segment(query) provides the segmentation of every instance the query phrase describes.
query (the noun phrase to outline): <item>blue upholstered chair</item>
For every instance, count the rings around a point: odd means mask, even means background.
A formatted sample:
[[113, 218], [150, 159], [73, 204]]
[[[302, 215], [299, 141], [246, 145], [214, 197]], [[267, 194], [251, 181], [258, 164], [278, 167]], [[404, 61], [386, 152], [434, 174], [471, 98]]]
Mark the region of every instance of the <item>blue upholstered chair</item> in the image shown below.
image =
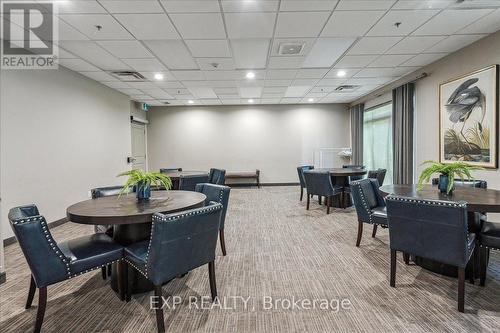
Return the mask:
[[160, 168], [160, 173], [166, 173], [174, 171], [178, 171], [180, 172], [184, 170], [181, 168]]
[[385, 169], [379, 169], [381, 168], [374, 170], [369, 170], [367, 177], [368, 178], [373, 179], [377, 179], [379, 187], [383, 186], [387, 170]]
[[357, 213], [358, 221], [358, 231], [356, 245], [358, 248], [361, 241], [363, 230], [363, 223], [373, 224], [373, 228], [372, 237], [375, 237], [378, 225], [386, 229], [387, 226], [387, 221], [386, 204], [379, 191], [379, 185], [377, 179], [366, 178], [356, 181], [350, 182], [350, 190], [355, 208]]
[[181, 175], [180, 177], [179, 184], [179, 190], [191, 191], [195, 191], [195, 188], [196, 184], [203, 183], [207, 183], [208, 181], [208, 175], [184, 175], [186, 176]]
[[219, 185], [225, 185], [225, 176], [226, 170], [222, 169], [219, 169], [211, 168], [209, 172], [208, 183]]
[[495, 223], [493, 222], [483, 221], [481, 231], [479, 235], [480, 255], [480, 285], [485, 286], [486, 274], [489, 261], [490, 249], [500, 250], [500, 223]]
[[[151, 235], [149, 240], [136, 243], [125, 249], [125, 260], [128, 264], [126, 270], [131, 269], [131, 266], [152, 282], [159, 305], [156, 309], [156, 315], [158, 332], [165, 332], [164, 320], [162, 306], [162, 285], [176, 277], [203, 265], [208, 264], [211, 293], [213, 301], [217, 295], [215, 273], [215, 251], [223, 206], [222, 204], [212, 202], [207, 206], [168, 215], [158, 214], [153, 215]], [[127, 301], [131, 300], [127, 287]]]
[[206, 206], [211, 202], [217, 202], [223, 205], [219, 230], [219, 236], [221, 248], [223, 255], [226, 256], [226, 252], [224, 232], [225, 221], [229, 200], [230, 191], [230, 187], [226, 186], [206, 183], [196, 184], [195, 191], [205, 194], [207, 198], [205, 204]]
[[[47, 287], [51, 285], [116, 262], [120, 265], [123, 258], [123, 247], [115, 242], [107, 235], [103, 233], [80, 237], [63, 243], [56, 243], [49, 230], [46, 220], [39, 212], [35, 204], [11, 209], [8, 216], [11, 226], [31, 270], [31, 280], [29, 292], [25, 308], [30, 308], [37, 287], [39, 291], [39, 299], [37, 315], [34, 332], [40, 332], [45, 312], [47, 301]], [[121, 297], [124, 297], [123, 275], [118, 280]]]
[[[352, 164], [350, 165], [343, 165], [342, 168], [362, 169], [363, 169], [366, 167], [362, 165], [356, 165]], [[354, 181], [359, 180], [363, 178], [363, 176], [350, 176], [349, 179], [349, 181]]]
[[300, 201], [304, 200], [303, 199], [303, 194], [305, 187], [306, 189], [306, 184], [304, 176], [304, 171], [313, 170], [314, 168], [314, 166], [310, 165], [304, 165], [306, 166], [301, 166], [297, 167], [297, 171], [300, 185]]
[[341, 197], [343, 192], [342, 187], [338, 186], [333, 186], [329, 172], [321, 172], [309, 170], [310, 171], [304, 171], [304, 176], [306, 185], [307, 193], [307, 200], [306, 209], [309, 210], [310, 198], [314, 195], [319, 195], [319, 202], [321, 205], [321, 198], [324, 197], [326, 198], [325, 202], [327, 207], [327, 214], [329, 214], [332, 203], [333, 197], [338, 196], [341, 201], [343, 201]]
[[468, 224], [467, 203], [459, 202], [420, 200], [392, 195], [386, 198], [391, 255], [390, 285], [395, 288], [396, 260], [397, 251], [403, 251], [419, 257], [458, 267], [458, 311], [464, 312], [465, 269], [474, 251], [476, 243], [476, 238], [474, 234], [468, 232]]

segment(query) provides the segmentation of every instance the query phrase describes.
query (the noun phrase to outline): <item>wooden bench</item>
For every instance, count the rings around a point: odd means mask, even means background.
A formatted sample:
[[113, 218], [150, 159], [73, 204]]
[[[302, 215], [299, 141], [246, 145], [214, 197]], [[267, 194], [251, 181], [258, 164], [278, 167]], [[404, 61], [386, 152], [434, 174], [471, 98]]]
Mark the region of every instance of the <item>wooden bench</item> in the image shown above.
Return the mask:
[[[256, 169], [258, 170], [252, 171], [246, 171], [230, 172], [226, 172], [225, 177], [226, 181], [226, 185], [257, 185], [259, 189], [260, 187], [260, 170]], [[229, 180], [234, 179], [255, 179], [256, 183], [255, 184], [243, 183], [239, 183], [227, 184], [227, 183], [228, 178]]]

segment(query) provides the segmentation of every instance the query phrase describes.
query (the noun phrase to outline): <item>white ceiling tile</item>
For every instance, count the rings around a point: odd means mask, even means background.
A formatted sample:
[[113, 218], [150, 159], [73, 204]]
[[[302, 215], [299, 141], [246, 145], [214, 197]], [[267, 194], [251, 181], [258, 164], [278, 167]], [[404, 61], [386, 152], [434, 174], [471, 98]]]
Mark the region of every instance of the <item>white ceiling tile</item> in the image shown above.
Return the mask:
[[461, 30], [460, 30], [459, 34], [471, 34], [488, 33], [492, 33], [500, 30], [500, 9], [498, 9], [485, 16]]
[[229, 38], [233, 39], [244, 38], [270, 38], [273, 36], [273, 32], [276, 15], [275, 13], [229, 13], [225, 15], [225, 21]]
[[266, 79], [294, 79], [298, 71], [294, 69], [285, 69], [283, 70], [268, 70], [267, 72]]
[[345, 84], [354, 85], [363, 85], [367, 84], [368, 85], [385, 84], [395, 80], [395, 77], [374, 77], [370, 78], [354, 78], [348, 79], [345, 83]]
[[[139, 89], [127, 88], [123, 89], [119, 88], [115, 90], [117, 90], [123, 93], [123, 94], [130, 95], [138, 96], [142, 94], [142, 91], [138, 90]], [[144, 95], [145, 98], [148, 95]]]
[[294, 79], [291, 85], [294, 86], [313, 86], [317, 84], [320, 79]]
[[198, 87], [205, 86], [214, 88], [219, 87], [236, 87], [238, 82], [234, 81], [227, 80], [215, 81], [211, 81], [205, 80], [207, 81], [183, 81], [184, 86], [189, 87]]
[[331, 69], [327, 68], [316, 68], [312, 69], [300, 69], [297, 74], [296, 78], [299, 79], [318, 79], [323, 78], [323, 76]]
[[62, 3], [57, 6], [58, 14], [98, 14], [100, 13], [105, 15], [106, 11], [97, 1], [91, 0], [92, 1], [86, 0], [88, 1], [69, 1]]
[[218, 99], [200, 99], [200, 102], [205, 105], [219, 105], [223, 103]]
[[282, 96], [285, 92], [287, 88], [288, 87], [283, 87], [275, 86], [277, 87], [271, 86], [269, 87], [264, 87], [263, 89], [263, 93], [267, 93], [282, 94]]
[[59, 65], [63, 66], [74, 71], [99, 71], [99, 68], [98, 68], [87, 62], [83, 60], [79, 59], [59, 59]]
[[377, 58], [377, 55], [346, 55], [340, 59], [338, 63], [336, 63], [334, 67], [337, 68], [361, 68], [366, 66]]
[[129, 86], [136, 89], [143, 90], [141, 91], [148, 90], [157, 89], [158, 87], [153, 84], [154, 83], [148, 82], [128, 82]]
[[403, 38], [400, 37], [365, 37], [360, 40], [349, 50], [348, 54], [351, 55], [374, 54], [382, 54]]
[[74, 41], [79, 40], [88, 40], [89, 38], [80, 32], [79, 31], [62, 20], [57, 18], [58, 22], [58, 26], [59, 32], [58, 37], [59, 41], [70, 40]]
[[[167, 81], [174, 81], [177, 79], [169, 72], [164, 70], [152, 71], [153, 72], [145, 71], [141, 70], [140, 73], [141, 74], [147, 79], [151, 81], [155, 81], [155, 84], [158, 86], [163, 87], [162, 82]], [[162, 74], [163, 76], [163, 80], [156, 80], [155, 77], [156, 74]]]
[[[129, 32], [122, 27], [111, 15], [105, 14], [95, 14], [91, 15], [79, 14], [65, 14], [58, 16], [63, 20], [83, 33], [94, 40], [110, 40], [133, 39]], [[96, 26], [102, 26], [102, 28], [99, 32]]]
[[492, 11], [492, 9], [472, 9], [468, 10], [445, 10], [435, 16], [412, 34], [416, 35], [448, 35], [452, 34]]
[[152, 89], [142, 90], [146, 93], [154, 98], [159, 99], [172, 99], [174, 98], [165, 91], [161, 89], [157, 88], [158, 89]]
[[317, 84], [317, 86], [335, 86], [335, 87], [342, 84], [346, 82], [346, 79], [321, 79]]
[[185, 70], [183, 71], [176, 70], [171, 72], [178, 80], [185, 81], [205, 80], [205, 77], [202, 71], [197, 70], [193, 71]]
[[262, 87], [264, 84], [264, 80], [255, 80], [242, 79], [244, 80], [235, 81], [238, 83], [236, 83], [238, 87]]
[[163, 9], [158, 1], [154, 1], [148, 0], [149, 1], [127, 0], [101, 0], [99, 1], [102, 5], [109, 13], [116, 14], [130, 13], [134, 14], [143, 13], [163, 13]]
[[279, 12], [278, 17], [275, 34], [276, 37], [292, 38], [303, 37], [317, 37], [319, 34], [330, 14], [329, 12]]
[[245, 74], [239, 71], [233, 71], [208, 71], [204, 72], [205, 78], [208, 80], [240, 80], [245, 78]]
[[[391, 10], [368, 32], [367, 36], [406, 36], [422, 25], [433, 16], [437, 14], [440, 10], [417, 10], [413, 11], [397, 10]], [[396, 22], [402, 23], [398, 26], [396, 26]]]
[[251, 1], [231, 0], [227, 1], [223, 0], [221, 2], [223, 11], [227, 13], [232, 12], [270, 12], [277, 11], [279, 3], [279, 1], [269, 1], [271, 0], [263, 1]]
[[355, 42], [355, 38], [335, 38], [318, 38], [312, 49], [306, 57], [302, 66], [302, 67], [306, 68], [321, 67], [331, 67], [337, 60], [341, 55], [345, 53], [348, 48]]
[[363, 69], [354, 76], [354, 78], [366, 78], [387, 77], [398, 77], [408, 73], [416, 69], [417, 68], [411, 67], [399, 67], [395, 68], [367, 68]]
[[133, 41], [99, 41], [96, 43], [113, 55], [119, 58], [150, 58], [155, 57], [139, 42], [135, 40]]
[[209, 70], [213, 71], [220, 70], [233, 70], [236, 68], [235, 65], [233, 58], [197, 58], [196, 61], [201, 70]]
[[196, 98], [201, 99], [199, 98], [208, 99], [216, 99], [217, 97], [212, 88], [208, 87], [191, 87], [188, 89]]
[[[289, 0], [285, 1], [281, 1], [280, 11], [329, 11], [333, 10], [338, 2], [337, 0], [311, 0], [307, 1], [299, 0]], [[262, 1], [265, 2], [267, 1]]]
[[172, 13], [185, 13], [208, 12], [219, 12], [220, 10], [219, 5], [217, 0], [210, 0], [194, 1], [188, 0], [174, 1], [170, 0], [166, 1], [161, 1], [167, 12]]
[[487, 35], [452, 35], [443, 40], [437, 44], [426, 50], [425, 49], [425, 53], [448, 53], [453, 52], [466, 46], [486, 36]]
[[309, 86], [291, 86], [289, 87], [288, 87], [285, 93], [285, 97], [287, 98], [294, 97], [302, 97], [313, 87]]
[[166, 70], [165, 66], [159, 61], [155, 58], [149, 58], [147, 59], [121, 59], [122, 61], [134, 69], [138, 71], [150, 71], [154, 72], [155, 71], [160, 72]]
[[171, 14], [170, 17], [181, 35], [185, 39], [222, 39], [226, 38], [226, 35], [222, 18], [221, 13], [192, 13], [188, 14]]
[[416, 54], [420, 53], [439, 42], [447, 36], [410, 36], [405, 38], [385, 53], [390, 54]]
[[318, 87], [314, 87], [310, 92], [311, 93], [329, 93], [334, 91], [336, 87], [334, 86], [316, 86]]
[[409, 59], [415, 56], [413, 55], [415, 54], [403, 54], [399, 55], [383, 55], [381, 56], [371, 63], [370, 63], [368, 67], [389, 67], [398, 66]]
[[291, 69], [298, 68], [302, 67], [302, 65], [304, 61], [304, 57], [270, 57], [269, 60], [268, 68], [273, 69], [279, 69], [277, 68], [286, 69]]
[[284, 95], [284, 93], [263, 93], [262, 96], [262, 98], [282, 98]]
[[292, 98], [283, 98], [281, 99], [281, 103], [286, 104], [295, 104], [300, 102], [301, 101], [301, 97], [296, 98], [296, 97]]
[[372, 91], [381, 87], [382, 87], [382, 85], [376, 84], [369, 84], [367, 85], [363, 85], [359, 87], [356, 91], [357, 92], [361, 92]]
[[260, 98], [260, 97], [262, 93], [262, 87], [239, 87], [239, 94], [241, 98]]
[[404, 1], [399, 1], [391, 8], [394, 9], [402, 10], [431, 9], [445, 9], [448, 5], [457, 0], [406, 0]]
[[321, 36], [340, 36], [344, 37], [349, 36], [363, 36], [385, 13], [385, 11], [334, 11], [333, 15], [331, 16], [321, 34]]
[[58, 58], [61, 59], [73, 59], [78, 58], [78, 57], [67, 51], [61, 48], [58, 48]]
[[410, 59], [402, 64], [400, 65], [403, 66], [424, 66], [436, 61], [441, 58], [447, 55], [447, 53], [430, 53], [428, 54], [420, 54]]
[[182, 83], [178, 81], [157, 81], [159, 82], [155, 82], [155, 85], [163, 88], [168, 90], [169, 89], [183, 89], [184, 87]]
[[227, 40], [185, 40], [186, 43], [194, 58], [195, 57], [231, 57], [231, 54]]
[[189, 51], [181, 40], [155, 40], [153, 41], [146, 41], [144, 42], [149, 49], [170, 69], [197, 69], [198, 65], [197, 64], [191, 55]]
[[172, 39], [181, 39], [168, 17], [164, 14], [118, 14], [114, 15], [119, 22], [138, 39], [143, 40]]
[[122, 62], [117, 58], [113, 56], [98, 45], [92, 41], [60, 41], [59, 46], [68, 51], [79, 56], [81, 58], [104, 70], [120, 70], [129, 69], [131, 68]]
[[231, 43], [235, 64], [237, 68], [248, 69], [265, 68], [267, 59], [269, 44], [270, 43], [268, 39], [232, 39]]
[[264, 87], [286, 87], [291, 85], [292, 84], [292, 80], [286, 80], [280, 79], [282, 80], [265, 80], [264, 83]]
[[165, 91], [171, 95], [176, 98], [181, 95], [187, 95], [191, 94], [190, 90], [189, 90], [185, 88], [178, 88], [176, 89], [165, 89]]
[[[325, 78], [331, 78], [344, 79], [349, 78], [353, 76], [357, 73], [358, 73], [360, 69], [358, 68], [350, 68], [352, 69], [346, 68], [337, 68], [335, 67], [329, 71], [326, 75]], [[343, 75], [339, 76], [339, 72], [343, 72]]]
[[500, 4], [498, 0], [472, 0], [465, 1], [461, 0], [457, 0], [448, 7], [450, 8], [466, 9], [483, 8], [500, 8]]
[[88, 77], [94, 80], [99, 81], [118, 81], [118, 79], [114, 77], [103, 71], [99, 71], [83, 72], [84, 71], [80, 72], [79, 73]]
[[214, 88], [214, 92], [219, 95], [238, 95], [238, 89], [235, 87], [227, 87], [225, 88]]
[[279, 98], [262, 98], [260, 101], [261, 104], [279, 104], [281, 99]]
[[335, 9], [340, 11], [345, 10], [386, 10], [390, 8], [397, 0], [341, 0]]
[[103, 84], [112, 88], [117, 89], [123, 89], [132, 88], [128, 83], [119, 81], [111, 81], [109, 82], [100, 82]]
[[329, 93], [323, 92], [311, 92], [309, 93], [304, 97], [309, 98], [319, 98], [324, 97]]

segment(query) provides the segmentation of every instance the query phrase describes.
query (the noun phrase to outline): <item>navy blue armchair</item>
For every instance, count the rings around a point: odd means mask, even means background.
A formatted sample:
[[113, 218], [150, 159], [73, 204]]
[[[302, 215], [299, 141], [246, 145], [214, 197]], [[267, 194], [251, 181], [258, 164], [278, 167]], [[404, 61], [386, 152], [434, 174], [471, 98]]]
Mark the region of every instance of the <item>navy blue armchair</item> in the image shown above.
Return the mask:
[[[45, 312], [47, 301], [47, 287], [51, 285], [116, 262], [120, 267], [123, 256], [123, 247], [115, 242], [108, 236], [102, 233], [85, 236], [61, 243], [56, 243], [50, 232], [45, 218], [41, 215], [35, 205], [28, 205], [11, 209], [8, 216], [11, 226], [31, 271], [31, 280], [29, 292], [25, 308], [30, 308], [37, 287], [39, 291], [39, 299], [37, 315], [34, 332], [40, 332]], [[118, 280], [120, 295], [124, 298], [124, 277], [120, 276]]]
[[482, 225], [481, 231], [479, 235], [480, 255], [480, 285], [484, 286], [485, 284], [487, 268], [489, 261], [490, 249], [500, 250], [500, 223], [497, 223], [485, 221]]
[[300, 185], [300, 201], [304, 200], [303, 199], [303, 195], [305, 187], [306, 189], [306, 184], [304, 176], [304, 172], [309, 170], [313, 170], [314, 168], [314, 166], [310, 165], [304, 165], [306, 166], [301, 166], [297, 167], [297, 171]]
[[356, 245], [358, 248], [361, 241], [363, 230], [363, 223], [373, 224], [372, 238], [376, 236], [377, 226], [385, 228], [387, 227], [387, 221], [386, 204], [379, 191], [379, 184], [377, 179], [372, 179], [368, 178], [350, 182], [350, 190], [358, 219], [358, 231]]
[[[149, 240], [136, 243], [125, 249], [125, 261], [153, 283], [156, 298], [160, 304], [156, 309], [156, 315], [158, 332], [165, 332], [164, 320], [162, 306], [162, 285], [176, 277], [203, 265], [208, 264], [211, 293], [213, 301], [217, 296], [215, 273], [215, 251], [223, 206], [219, 203], [211, 202], [208, 206], [167, 215], [153, 214], [151, 236]], [[130, 300], [130, 293], [127, 287], [127, 301]], [[127, 264], [125, 270], [130, 269]]]
[[368, 173], [367, 178], [373, 179], [377, 179], [379, 187], [383, 186], [387, 170], [385, 169], [378, 169], [374, 170], [370, 170]]
[[208, 183], [219, 185], [225, 185], [225, 178], [226, 170], [222, 169], [219, 169], [211, 168], [209, 172]]
[[225, 257], [227, 255], [226, 250], [224, 232], [225, 221], [229, 200], [230, 191], [230, 187], [226, 186], [212, 184], [206, 183], [196, 184], [195, 191], [205, 194], [207, 198], [205, 204], [206, 206], [211, 202], [217, 202], [223, 205], [219, 230], [219, 238], [222, 252]]
[[458, 270], [458, 310], [464, 313], [465, 269], [474, 251], [476, 242], [475, 234], [469, 233], [468, 226], [467, 203], [461, 202], [417, 200], [410, 198], [395, 196], [386, 197], [391, 255], [390, 286], [395, 287], [396, 263], [397, 251], [402, 251], [420, 257], [446, 264], [456, 266]]
[[341, 198], [343, 192], [342, 187], [338, 186], [333, 186], [329, 172], [321, 172], [309, 170], [310, 171], [304, 171], [304, 176], [306, 185], [307, 193], [307, 200], [306, 209], [309, 210], [310, 202], [310, 198], [314, 195], [319, 195], [319, 202], [321, 205], [321, 199], [323, 196], [326, 198], [327, 214], [331, 213], [330, 212], [330, 206], [331, 206], [333, 197], [337, 196], [341, 197], [339, 198], [342, 202], [342, 198]]
[[191, 191], [195, 191], [195, 188], [196, 184], [203, 183], [207, 183], [209, 178], [208, 179], [208, 175], [184, 175], [186, 176], [181, 175], [180, 177], [179, 184], [179, 188], [180, 190]]
[[160, 168], [160, 173], [166, 173], [174, 171], [178, 171], [180, 172], [184, 170], [181, 168]]

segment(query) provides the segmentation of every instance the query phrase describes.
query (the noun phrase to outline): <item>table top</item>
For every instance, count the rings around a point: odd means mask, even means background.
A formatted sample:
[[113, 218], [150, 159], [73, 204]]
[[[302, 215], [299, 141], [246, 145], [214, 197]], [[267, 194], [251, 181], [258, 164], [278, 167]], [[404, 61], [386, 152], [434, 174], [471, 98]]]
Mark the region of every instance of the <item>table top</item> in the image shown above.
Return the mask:
[[366, 169], [354, 168], [317, 168], [319, 169], [314, 169], [307, 171], [310, 172], [324, 172], [328, 171], [332, 176], [357, 176], [364, 175], [368, 172], [367, 171]]
[[172, 171], [164, 172], [163, 174], [173, 179], [180, 178], [180, 176], [187, 176], [204, 175], [208, 175], [208, 172], [204, 171], [178, 171], [174, 170], [176, 171]]
[[150, 200], [144, 201], [138, 201], [134, 193], [127, 195], [103, 197], [84, 201], [74, 204], [67, 208], [67, 214], [68, 220], [76, 223], [96, 225], [133, 224], [140, 223], [148, 223], [152, 221], [152, 215], [155, 213], [172, 213], [192, 208], [198, 207], [203, 205], [206, 198], [205, 194], [191, 191], [176, 191], [152, 191]]
[[387, 185], [380, 187], [380, 191], [385, 195], [393, 194], [417, 199], [430, 200], [440, 200], [456, 202], [460, 201], [464, 201], [468, 203], [468, 211], [481, 212], [500, 213], [500, 191], [491, 189], [486, 189], [467, 187], [456, 187], [450, 196], [440, 192], [436, 186], [428, 185], [424, 185], [423, 189], [417, 192], [417, 185], [413, 184], [411, 185]]

